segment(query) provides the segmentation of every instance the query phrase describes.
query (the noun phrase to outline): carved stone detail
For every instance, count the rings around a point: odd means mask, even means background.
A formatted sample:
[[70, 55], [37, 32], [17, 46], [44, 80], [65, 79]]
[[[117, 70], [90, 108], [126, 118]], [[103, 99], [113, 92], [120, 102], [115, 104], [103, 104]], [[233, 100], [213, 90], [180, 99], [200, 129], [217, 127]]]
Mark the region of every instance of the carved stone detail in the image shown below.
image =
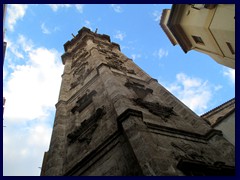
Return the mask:
[[71, 68], [71, 69], [75, 69], [80, 67], [84, 64], [86, 63], [86, 59], [81, 59], [83, 60], [77, 60], [72, 63]]
[[81, 64], [85, 61], [86, 61], [85, 57], [89, 54], [85, 49], [81, 49], [77, 50], [74, 54], [72, 58], [72, 63], [71, 68], [73, 68], [81, 66]]
[[104, 106], [102, 107], [97, 109], [93, 115], [89, 118], [84, 120], [79, 127], [78, 127], [72, 132], [67, 136], [69, 145], [73, 143], [78, 140], [80, 142], [84, 142], [84, 141], [88, 144], [91, 142], [92, 136], [98, 125], [97, 121], [103, 117], [106, 114]]
[[73, 76], [79, 75], [83, 73], [84, 72], [80, 72], [84, 69], [85, 69], [88, 64], [88, 62], [81, 62], [77, 63], [74, 69], [75, 69], [73, 72]]
[[193, 175], [196, 173], [199, 175], [234, 175], [236, 169], [232, 166], [226, 166], [224, 162], [219, 161], [215, 161], [208, 156], [208, 152], [203, 151], [203, 149], [195, 148], [194, 148], [189, 144], [185, 143], [181, 141], [177, 143], [171, 142], [171, 144], [175, 149], [174, 153], [173, 154], [178, 162], [177, 167], [181, 170], [188, 175]]
[[136, 104], [140, 106], [148, 109], [151, 113], [160, 117], [166, 122], [167, 122], [167, 119], [165, 118], [169, 118], [172, 115], [176, 115], [174, 116], [178, 115], [174, 112], [173, 107], [169, 107], [158, 104], [160, 103], [155, 103], [142, 100], [141, 98], [136, 98], [138, 99], [133, 99], [133, 100]]
[[74, 88], [78, 85], [80, 84], [83, 85], [84, 81], [88, 75], [92, 72], [93, 68], [87, 69], [86, 68], [87, 64], [88, 66], [88, 62], [85, 62], [80, 64], [82, 66], [80, 67], [75, 69], [73, 73], [73, 81], [70, 85], [70, 90]]
[[139, 96], [137, 97], [144, 99], [150, 92], [152, 95], [153, 90], [149, 88], [145, 88], [145, 86], [141, 84], [134, 82], [127, 81], [125, 84], [126, 87], [133, 89], [136, 94]]
[[213, 161], [212, 159], [208, 157], [206, 153], [204, 153], [204, 151], [200, 149], [193, 148], [190, 144], [185, 143], [181, 141], [182, 142], [178, 143], [171, 142], [171, 145], [177, 150], [174, 154], [175, 158], [178, 160], [182, 159], [186, 159], [196, 161], [201, 161], [207, 164], [211, 164]]
[[123, 72], [133, 74], [137, 74], [133, 71], [135, 70], [129, 70], [121, 64], [123, 64], [124, 63], [120, 60], [114, 59], [111, 59], [111, 61], [108, 61], [107, 64], [109, 67], [116, 69]]
[[136, 75], [135, 71], [132, 69], [131, 70], [127, 70], [127, 73]]
[[84, 49], [78, 49], [74, 54], [72, 58], [73, 60], [71, 67], [73, 70], [73, 80], [71, 84], [70, 85], [70, 90], [74, 88], [78, 85], [80, 84], [83, 85], [84, 81], [89, 74], [90, 74], [93, 69], [92, 68], [88, 69], [90, 68], [87, 69], [88, 62], [86, 62], [86, 58], [85, 58], [88, 54], [88, 52]]
[[94, 90], [89, 94], [87, 94], [87, 93], [80, 98], [79, 99], [76, 103], [76, 107], [75, 105], [71, 110], [72, 113], [75, 113], [77, 110], [79, 113], [84, 109], [91, 103], [92, 103], [92, 97], [96, 94], [98, 93]]
[[121, 65], [124, 64], [120, 61], [118, 60], [112, 60], [107, 62], [108, 66], [109, 66], [115, 69], [122, 71], [127, 71], [127, 68]]
[[99, 51], [99, 52], [104, 54], [108, 56], [120, 57], [116, 54], [116, 53], [112, 51], [112, 49], [108, 46], [107, 45], [105, 46], [101, 44], [99, 44], [98, 43], [97, 48]]
[[108, 59], [107, 65], [112, 68], [122, 71], [126, 73], [133, 74], [135, 75], [136, 74], [134, 70], [128, 70], [125, 66], [124, 68], [123, 63], [121, 59], [120, 59], [118, 54], [110, 50], [109, 50], [105, 47], [101, 45], [98, 45], [98, 48], [99, 52], [104, 54], [106, 59], [107, 61]]
[[107, 54], [108, 51], [104, 49], [98, 48], [99, 52], [104, 53], [102, 54]]
[[75, 61], [78, 59], [86, 57], [88, 55], [88, 51], [87, 53], [86, 49], [78, 49], [74, 54], [72, 58], [74, 62]]
[[118, 59], [119, 57], [120, 56], [116, 53], [111, 51], [107, 51], [107, 54], [106, 59], [111, 59], [109, 60], [114, 59]]

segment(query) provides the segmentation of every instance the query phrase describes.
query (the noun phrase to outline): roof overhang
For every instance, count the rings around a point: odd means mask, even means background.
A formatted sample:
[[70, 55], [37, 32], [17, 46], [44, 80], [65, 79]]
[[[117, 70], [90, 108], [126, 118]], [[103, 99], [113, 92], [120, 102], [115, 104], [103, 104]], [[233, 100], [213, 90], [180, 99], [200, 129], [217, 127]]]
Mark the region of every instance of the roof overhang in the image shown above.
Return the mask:
[[181, 4], [175, 4], [174, 6], [173, 4], [171, 10], [167, 24], [167, 26], [170, 30], [173, 35], [184, 52], [187, 53], [192, 48], [192, 44], [184, 31], [184, 30], [181, 25], [181, 21], [184, 11], [184, 10], [187, 5]]
[[177, 41], [175, 38], [168, 27], [167, 24], [171, 10], [169, 9], [164, 9], [162, 13], [161, 19], [160, 21], [160, 25], [167, 36], [171, 42], [174, 46], [179, 43]]

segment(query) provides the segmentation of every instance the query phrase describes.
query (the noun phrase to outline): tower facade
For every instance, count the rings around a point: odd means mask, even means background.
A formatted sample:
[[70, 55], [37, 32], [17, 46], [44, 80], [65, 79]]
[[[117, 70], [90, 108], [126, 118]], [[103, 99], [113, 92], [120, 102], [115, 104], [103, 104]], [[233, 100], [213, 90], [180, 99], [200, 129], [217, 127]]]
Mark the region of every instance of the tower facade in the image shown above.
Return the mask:
[[122, 53], [118, 44], [111, 42], [109, 36], [97, 34], [84, 27], [78, 33], [73, 39], [64, 45], [65, 52], [62, 56], [62, 61], [65, 66], [63, 74], [58, 103], [56, 105], [56, 113], [49, 151], [44, 153], [41, 175], [67, 176], [92, 175], [157, 175], [161, 176], [204, 175], [234, 175], [235, 159], [234, 152], [234, 146], [222, 137], [221, 131], [212, 129], [210, 125], [192, 111], [140, 68]]

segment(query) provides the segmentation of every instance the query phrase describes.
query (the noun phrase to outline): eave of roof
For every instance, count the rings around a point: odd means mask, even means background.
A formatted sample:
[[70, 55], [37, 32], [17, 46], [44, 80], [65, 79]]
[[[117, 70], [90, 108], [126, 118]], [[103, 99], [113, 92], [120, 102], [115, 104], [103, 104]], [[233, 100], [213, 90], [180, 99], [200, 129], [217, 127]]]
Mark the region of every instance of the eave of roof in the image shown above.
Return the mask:
[[166, 22], [165, 22], [169, 11], [172, 11], [169, 9], [164, 9], [162, 13], [161, 19], [160, 21], [160, 25], [167, 36], [173, 45], [175, 46], [177, 43], [176, 39], [174, 37], [171, 32], [168, 28]]
[[232, 112], [235, 112], [235, 108], [233, 109], [227, 113], [223, 116], [221, 116], [221, 117], [217, 119], [215, 123], [211, 125], [213, 128], [219, 124], [229, 116], [234, 113]]
[[[227, 107], [232, 105], [235, 104], [235, 98], [233, 98], [228, 101], [218, 106], [207, 112], [200, 116], [201, 117], [206, 117], [215, 111], [217, 112], [224, 107]], [[235, 109], [235, 106], [232, 108]]]
[[171, 32], [174, 36], [180, 46], [185, 53], [186, 53], [190, 50], [191, 50], [192, 45], [189, 39], [183, 29], [181, 25], [180, 24], [181, 19], [183, 11], [185, 5], [183, 4], [176, 4], [172, 5], [171, 11], [167, 25]]

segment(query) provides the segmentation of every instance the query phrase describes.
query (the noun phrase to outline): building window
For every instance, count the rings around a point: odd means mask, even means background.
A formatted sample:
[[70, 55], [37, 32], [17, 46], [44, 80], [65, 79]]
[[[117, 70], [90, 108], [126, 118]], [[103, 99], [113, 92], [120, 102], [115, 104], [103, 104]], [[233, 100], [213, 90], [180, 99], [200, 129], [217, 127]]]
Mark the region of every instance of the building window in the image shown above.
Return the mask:
[[192, 36], [195, 42], [198, 44], [204, 45], [204, 43], [201, 37], [197, 36]]
[[230, 51], [234, 56], [235, 52], [231, 44], [232, 43], [226, 42], [227, 45]]
[[212, 9], [216, 7], [216, 4], [190, 4], [191, 6], [191, 8], [193, 8], [197, 10], [200, 10], [205, 8], [208, 9]]
[[191, 4], [191, 7], [197, 10], [203, 9], [205, 4]]
[[206, 4], [205, 3], [204, 8], [208, 9], [212, 9], [215, 8], [217, 4]]

